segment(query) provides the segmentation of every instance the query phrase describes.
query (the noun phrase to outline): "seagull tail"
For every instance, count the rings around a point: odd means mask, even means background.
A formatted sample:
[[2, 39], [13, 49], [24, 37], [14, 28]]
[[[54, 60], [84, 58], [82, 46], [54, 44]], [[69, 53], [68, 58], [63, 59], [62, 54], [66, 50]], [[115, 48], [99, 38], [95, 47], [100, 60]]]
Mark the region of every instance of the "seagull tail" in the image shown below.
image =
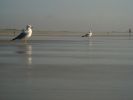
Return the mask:
[[14, 38], [10, 41], [13, 41], [17, 39], [18, 38]]

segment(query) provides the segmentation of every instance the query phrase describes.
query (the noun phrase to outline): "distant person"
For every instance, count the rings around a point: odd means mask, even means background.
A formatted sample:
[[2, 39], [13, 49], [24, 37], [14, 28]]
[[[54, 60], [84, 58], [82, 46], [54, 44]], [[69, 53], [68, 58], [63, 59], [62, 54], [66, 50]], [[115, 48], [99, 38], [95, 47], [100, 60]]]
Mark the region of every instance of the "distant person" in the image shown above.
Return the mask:
[[129, 27], [129, 35], [130, 37], [132, 32], [130, 28]]

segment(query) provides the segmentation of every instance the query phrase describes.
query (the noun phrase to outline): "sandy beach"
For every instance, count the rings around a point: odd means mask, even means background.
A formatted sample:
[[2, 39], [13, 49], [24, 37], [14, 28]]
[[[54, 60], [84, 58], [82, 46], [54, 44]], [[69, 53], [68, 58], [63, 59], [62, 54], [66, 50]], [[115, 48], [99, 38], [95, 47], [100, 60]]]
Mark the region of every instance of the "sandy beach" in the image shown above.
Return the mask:
[[133, 38], [130, 39], [126, 36], [119, 37], [105, 36], [95, 36], [90, 39], [81, 37], [81, 33], [59, 34], [57, 31], [56, 36], [53, 32], [53, 34], [36, 35], [37, 33], [33, 35], [29, 42], [23, 43], [18, 41], [12, 42], [7, 42], [14, 36], [12, 35], [6, 36], [8, 35], [1, 35], [0, 40], [0, 99], [3, 100], [64, 100], [132, 100], [133, 98], [132, 94], [133, 90], [133, 79], [132, 77], [133, 73], [133, 69], [132, 67], [133, 63], [132, 58], [133, 60], [133, 44], [132, 46]]

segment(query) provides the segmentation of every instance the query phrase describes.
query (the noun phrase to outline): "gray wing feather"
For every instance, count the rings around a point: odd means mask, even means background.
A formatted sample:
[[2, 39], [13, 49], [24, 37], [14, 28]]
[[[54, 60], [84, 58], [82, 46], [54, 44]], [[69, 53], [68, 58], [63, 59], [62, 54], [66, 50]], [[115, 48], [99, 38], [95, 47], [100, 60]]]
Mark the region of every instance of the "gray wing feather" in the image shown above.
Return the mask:
[[16, 37], [11, 40], [22, 39], [27, 35], [25, 34], [27, 33], [23, 32], [21, 33]]

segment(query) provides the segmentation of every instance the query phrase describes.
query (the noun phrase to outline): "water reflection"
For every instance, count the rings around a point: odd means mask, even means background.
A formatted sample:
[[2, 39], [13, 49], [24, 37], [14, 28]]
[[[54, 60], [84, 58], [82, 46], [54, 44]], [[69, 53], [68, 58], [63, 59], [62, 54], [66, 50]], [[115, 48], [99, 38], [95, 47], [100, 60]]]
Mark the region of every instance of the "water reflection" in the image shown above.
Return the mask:
[[[22, 57], [24, 57], [24, 59], [26, 59], [26, 62], [28, 65], [31, 65], [32, 64], [32, 45], [29, 44], [21, 44], [21, 45], [17, 45], [17, 51], [16, 52], [17, 52], [17, 54], [20, 54]], [[26, 58], [25, 57], [26, 57]], [[25, 60], [24, 61], [25, 61]]]
[[89, 46], [92, 46], [92, 39], [90, 37], [88, 40]]
[[27, 45], [26, 48], [27, 60], [28, 64], [31, 65], [32, 63], [32, 46], [31, 45]]

